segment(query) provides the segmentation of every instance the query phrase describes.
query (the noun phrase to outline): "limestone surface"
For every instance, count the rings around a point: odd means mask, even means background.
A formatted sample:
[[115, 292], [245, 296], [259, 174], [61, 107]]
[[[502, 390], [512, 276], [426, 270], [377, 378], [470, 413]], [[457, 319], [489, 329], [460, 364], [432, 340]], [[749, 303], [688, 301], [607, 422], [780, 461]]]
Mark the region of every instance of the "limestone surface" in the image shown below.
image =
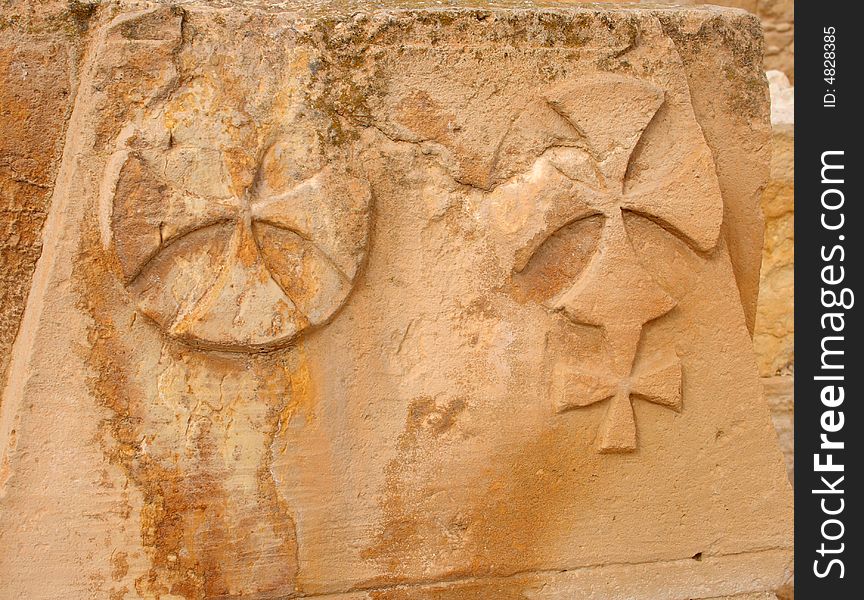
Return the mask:
[[0, 9], [0, 389], [5, 378], [12, 346], [23, 312], [36, 263], [41, 251], [41, 231], [47, 215], [53, 182], [61, 155], [65, 125], [71, 111], [82, 39], [81, 33], [86, 24], [86, 10], [71, 10], [57, 3], [41, 2], [39, 7], [17, 1], [4, 3]]
[[752, 349], [762, 245], [760, 197], [769, 173], [770, 123], [759, 23], [744, 11], [716, 8], [573, 6], [567, 3], [224, 1], [108, 2], [91, 5], [69, 118], [38, 263], [12, 353], [0, 414], [0, 588], [8, 597], [169, 599], [318, 597], [340, 599], [619, 599], [762, 598], [787, 580], [791, 567], [791, 494]]
[[[687, 5], [710, 4], [743, 9], [759, 17], [762, 27], [765, 41], [764, 46], [764, 63], [766, 69], [779, 71], [785, 74], [790, 81], [794, 81], [794, 0], [713, 0], [709, 2], [702, 2], [698, 0], [668, 0], [671, 4]], [[644, 3], [649, 3], [653, 0], [639, 0]]]
[[778, 375], [791, 375], [794, 358], [794, 122], [793, 90], [784, 74], [776, 71], [768, 71], [772, 103], [772, 152], [770, 180], [762, 195], [762, 206], [765, 218], [765, 236], [760, 286], [760, 294], [754, 339], [761, 374], [766, 377]]
[[[785, 459], [790, 482], [794, 483], [794, 379], [792, 374], [794, 359], [794, 90], [786, 75], [779, 71], [767, 71], [771, 99], [772, 145], [771, 176], [761, 198], [766, 222], [765, 239], [763, 249], [763, 266], [760, 278], [760, 294], [754, 338], [754, 343], [765, 396], [771, 410], [772, 418]], [[793, 598], [793, 586], [791, 581], [777, 592], [782, 600]]]

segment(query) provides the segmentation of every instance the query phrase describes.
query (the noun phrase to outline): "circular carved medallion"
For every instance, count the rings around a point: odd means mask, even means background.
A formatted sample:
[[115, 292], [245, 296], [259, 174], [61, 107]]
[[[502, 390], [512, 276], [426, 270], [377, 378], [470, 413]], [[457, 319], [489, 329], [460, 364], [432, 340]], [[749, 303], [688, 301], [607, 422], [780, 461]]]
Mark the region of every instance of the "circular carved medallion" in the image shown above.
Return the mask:
[[103, 237], [110, 237], [127, 289], [137, 302], [138, 308], [168, 335], [198, 345], [224, 350], [253, 351], [285, 345], [305, 329], [326, 323], [346, 301], [364, 256], [368, 230], [370, 194], [368, 184], [338, 165], [292, 165], [298, 153], [291, 139], [273, 142], [256, 163], [243, 153], [205, 149], [172, 148], [163, 153], [127, 147], [115, 153], [109, 163], [102, 195]]

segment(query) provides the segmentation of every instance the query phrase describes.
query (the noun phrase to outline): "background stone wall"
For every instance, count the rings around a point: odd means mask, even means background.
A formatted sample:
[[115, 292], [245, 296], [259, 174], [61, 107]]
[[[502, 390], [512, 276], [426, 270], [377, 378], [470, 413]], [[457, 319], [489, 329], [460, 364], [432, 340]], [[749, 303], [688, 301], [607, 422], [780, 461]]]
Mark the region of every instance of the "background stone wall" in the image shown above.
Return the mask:
[[790, 481], [793, 481], [793, 401], [794, 329], [793, 301], [794, 237], [794, 144], [793, 89], [785, 75], [776, 71], [768, 71], [772, 96], [772, 121], [773, 125], [771, 179], [763, 194], [762, 203], [766, 227], [760, 283], [760, 294], [754, 340], [766, 397], [772, 409], [775, 424], [786, 459]]

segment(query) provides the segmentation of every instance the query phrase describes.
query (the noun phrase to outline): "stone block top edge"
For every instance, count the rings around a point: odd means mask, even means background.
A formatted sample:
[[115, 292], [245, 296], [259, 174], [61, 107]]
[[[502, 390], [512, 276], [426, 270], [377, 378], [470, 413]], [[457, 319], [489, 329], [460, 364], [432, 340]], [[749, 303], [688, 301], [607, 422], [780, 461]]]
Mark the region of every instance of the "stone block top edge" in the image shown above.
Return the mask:
[[668, 13], [709, 16], [751, 17], [750, 13], [742, 9], [708, 4], [684, 6], [660, 2], [574, 2], [566, 0], [328, 0], [92, 0], [77, 4], [86, 4], [91, 7], [113, 5], [121, 10], [143, 10], [149, 8], [172, 6], [187, 9], [239, 10], [275, 13], [293, 13], [302, 18], [321, 18], [383, 13], [475, 13], [479, 11], [486, 13], [623, 13]]
[[61, 32], [72, 38], [84, 37], [99, 21], [99, 15], [105, 16], [174, 7], [183, 11], [273, 15], [306, 22], [343, 22], [364, 17], [377, 19], [423, 15], [430, 18], [440, 17], [442, 27], [463, 17], [482, 21], [484, 16], [507, 15], [511, 18], [536, 18], [542, 14], [556, 17], [602, 15], [619, 16], [654, 16], [702, 22], [716, 18], [742, 25], [759, 27], [758, 18], [742, 9], [704, 4], [687, 6], [650, 2], [572, 2], [568, 0], [265, 0], [73, 0], [67, 3], [55, 0], [44, 7], [35, 0], [19, 0], [0, 8], [0, 31], [25, 33], [30, 35]]

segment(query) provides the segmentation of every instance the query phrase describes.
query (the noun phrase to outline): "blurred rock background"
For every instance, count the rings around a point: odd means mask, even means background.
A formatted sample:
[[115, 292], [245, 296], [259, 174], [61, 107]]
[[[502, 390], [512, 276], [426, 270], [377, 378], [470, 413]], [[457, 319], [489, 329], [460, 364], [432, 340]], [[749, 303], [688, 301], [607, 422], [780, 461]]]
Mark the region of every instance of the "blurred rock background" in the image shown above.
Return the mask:
[[772, 410], [774, 421], [786, 459], [790, 481], [794, 482], [793, 431], [793, 409], [794, 321], [793, 317], [794, 219], [794, 110], [793, 89], [785, 74], [779, 71], [769, 71], [768, 76], [772, 100], [773, 150], [770, 182], [763, 193], [762, 204], [765, 220], [765, 236], [758, 308], [754, 341], [766, 396]]
[[[761, 198], [765, 221], [765, 234], [759, 298], [754, 336], [754, 342], [765, 396], [772, 413], [772, 417], [784, 457], [790, 482], [794, 484], [794, 380], [793, 376], [794, 356], [794, 317], [793, 313], [794, 267], [794, 89], [783, 71], [767, 71], [770, 88], [773, 126], [771, 176]], [[792, 582], [777, 593], [781, 600], [793, 600]]]

